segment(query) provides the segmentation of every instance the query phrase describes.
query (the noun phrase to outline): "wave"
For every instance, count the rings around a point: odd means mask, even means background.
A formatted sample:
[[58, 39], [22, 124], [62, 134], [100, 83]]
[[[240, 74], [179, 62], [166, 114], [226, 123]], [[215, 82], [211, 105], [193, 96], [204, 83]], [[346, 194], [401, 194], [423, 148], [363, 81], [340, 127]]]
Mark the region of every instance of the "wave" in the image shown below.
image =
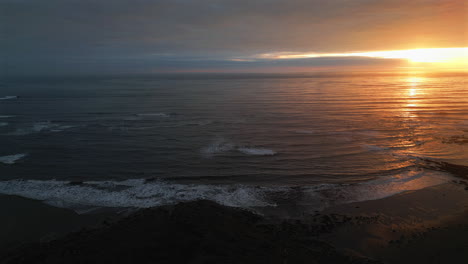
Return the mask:
[[211, 200], [224, 205], [238, 207], [273, 206], [263, 199], [263, 192], [267, 188], [259, 188], [239, 185], [235, 186], [194, 185], [182, 184], [174, 184], [157, 181], [149, 182], [143, 179], [133, 179], [135, 180], [117, 181], [95, 181], [83, 182], [78, 184], [66, 181], [47, 180], [43, 181], [37, 180], [12, 180], [0, 182], [0, 194], [17, 195], [37, 200], [41, 200], [57, 207], [69, 207], [69, 208], [86, 206], [99, 207], [124, 207], [145, 208], [173, 203], [203, 199]]
[[0, 118], [12, 118], [15, 116], [7, 115], [0, 115]]
[[303, 130], [295, 130], [292, 132], [299, 134], [319, 136], [330, 137], [334, 137], [335, 140], [346, 141], [344, 142], [349, 142], [362, 139], [375, 138], [381, 137], [383, 135], [379, 132], [374, 130], [368, 130], [346, 131], [325, 131], [305, 129], [301, 129]]
[[170, 117], [170, 114], [162, 113], [139, 113], [141, 114], [136, 114], [136, 116], [143, 117], [166, 117], [164, 118]]
[[312, 130], [296, 130], [293, 132], [297, 133], [302, 134], [316, 134], [316, 131]]
[[0, 157], [0, 163], [9, 164], [13, 164], [17, 161], [27, 156], [27, 154], [14, 154], [16, 155], [12, 155], [4, 156]]
[[146, 208], [156, 206], [203, 199], [214, 201], [224, 205], [236, 207], [251, 208], [291, 206], [291, 203], [296, 204], [307, 205], [308, 209], [319, 210], [335, 205], [383, 198], [407, 191], [417, 190], [451, 181], [453, 179], [448, 173], [426, 170], [410, 170], [396, 175], [358, 184], [324, 184], [296, 187], [277, 186], [273, 187], [263, 187], [237, 184], [237, 185], [182, 184], [156, 180], [136, 179], [121, 181], [93, 181], [77, 182], [50, 180], [18, 180], [0, 181], [0, 194], [15, 195], [42, 201], [54, 206], [83, 210], [84, 207], [92, 208], [99, 207], [138, 208]]
[[204, 126], [209, 125], [214, 123], [214, 121], [210, 120], [200, 120], [198, 121], [190, 121], [182, 122], [177, 126]]
[[18, 99], [18, 96], [3, 96], [5, 97], [0, 97], [0, 100], [5, 100]]
[[377, 131], [373, 130], [362, 130], [354, 132], [355, 134], [368, 137], [377, 137], [381, 136], [381, 133]]
[[241, 148], [237, 148], [237, 150], [245, 154], [250, 155], [269, 156], [271, 156], [276, 154], [276, 152], [272, 150], [263, 148], [253, 148], [239, 147]]
[[364, 148], [369, 151], [373, 152], [384, 151], [390, 149], [388, 148], [374, 145], [370, 145], [366, 144], [362, 146]]
[[201, 149], [201, 153], [206, 157], [211, 157], [214, 155], [224, 153], [233, 150], [235, 147], [235, 145], [229, 142], [222, 138], [219, 138], [207, 146]]
[[419, 157], [418, 162], [419, 160], [419, 166], [423, 168], [450, 173], [452, 175], [458, 178], [460, 178], [466, 180], [468, 179], [468, 166], [460, 165], [437, 160], [435, 160], [427, 158]]
[[270, 149], [253, 147], [237, 146], [233, 143], [229, 142], [222, 138], [219, 138], [207, 146], [201, 149], [201, 153], [206, 157], [211, 157], [215, 155], [224, 153], [232, 151], [236, 151], [246, 155], [265, 156], [270, 156], [278, 154]]
[[463, 145], [468, 144], [468, 137], [465, 137], [464, 133], [463, 135], [459, 135], [451, 136], [446, 138], [442, 138], [442, 143], [449, 144], [454, 144]]
[[45, 131], [54, 132], [61, 132], [64, 130], [69, 129], [74, 127], [75, 126], [66, 125], [62, 125], [55, 123], [47, 121], [45, 122], [38, 122], [33, 125], [33, 131], [36, 132], [41, 132]]
[[335, 205], [340, 204], [380, 199], [392, 196], [400, 193], [422, 189], [429, 187], [438, 185], [449, 182], [454, 179], [449, 173], [426, 170], [411, 170], [389, 177], [385, 177], [367, 182], [357, 184], [343, 185], [327, 185], [310, 188], [303, 192], [307, 194], [305, 199], [311, 202], [315, 208], [322, 209]]
[[339, 135], [344, 136], [342, 135], [349, 136], [358, 136], [373, 137], [377, 137], [381, 136], [381, 133], [377, 131], [373, 130], [350, 130], [346, 131], [334, 131], [328, 132], [325, 134], [334, 135]]
[[[133, 115], [135, 116], [127, 117], [123, 120], [134, 121], [138, 121], [144, 119], [169, 119], [163, 124], [159, 124], [158, 127], [168, 127], [172, 128], [190, 126], [204, 126], [216, 123], [212, 120], [200, 119], [194, 118], [196, 119], [184, 119], [182, 115], [175, 113], [170, 113], [158, 112], [156, 113], [140, 113]], [[180, 118], [173, 118], [178, 117]]]
[[164, 127], [178, 127], [195, 126], [204, 126], [209, 125], [215, 123], [214, 121], [210, 120], [191, 120], [187, 121], [180, 121], [176, 123], [163, 126]]
[[37, 122], [32, 125], [32, 127], [26, 128], [22, 128], [18, 129], [15, 131], [8, 134], [9, 135], [19, 136], [32, 134], [36, 133], [51, 132], [62, 132], [69, 129], [76, 127], [76, 126], [67, 125], [63, 125], [55, 123], [49, 121], [46, 121], [42, 122]]
[[0, 122], [0, 127], [4, 127], [9, 125], [9, 123], [7, 122]]

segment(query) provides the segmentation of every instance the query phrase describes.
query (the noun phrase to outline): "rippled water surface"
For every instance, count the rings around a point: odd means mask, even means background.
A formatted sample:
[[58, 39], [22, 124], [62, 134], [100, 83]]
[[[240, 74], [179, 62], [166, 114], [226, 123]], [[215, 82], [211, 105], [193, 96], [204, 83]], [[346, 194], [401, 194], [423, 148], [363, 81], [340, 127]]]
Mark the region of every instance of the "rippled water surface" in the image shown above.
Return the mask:
[[[448, 180], [443, 173], [427, 171], [419, 166], [424, 157], [468, 166], [468, 75], [417, 75], [407, 74], [393, 75], [354, 75], [275, 76], [259, 75], [202, 75], [113, 78], [49, 79], [3, 82], [0, 93], [0, 192], [39, 198], [30, 190], [55, 189], [59, 192], [90, 192], [103, 198], [102, 190], [111, 195], [104, 202], [86, 201], [91, 204], [121, 206], [132, 197], [151, 206], [162, 201], [214, 197], [231, 199], [226, 204], [233, 204], [245, 198], [269, 202], [284, 196], [285, 188], [308, 188], [306, 192], [336, 200], [338, 196], [348, 199], [356, 193], [361, 195], [354, 200], [377, 198], [404, 190], [421, 188]], [[67, 200], [58, 193], [40, 199]], [[263, 199], [275, 187], [275, 198]], [[112, 204], [118, 194], [123, 203]], [[132, 184], [120, 181], [133, 179]], [[187, 192], [188, 185], [196, 189]]]

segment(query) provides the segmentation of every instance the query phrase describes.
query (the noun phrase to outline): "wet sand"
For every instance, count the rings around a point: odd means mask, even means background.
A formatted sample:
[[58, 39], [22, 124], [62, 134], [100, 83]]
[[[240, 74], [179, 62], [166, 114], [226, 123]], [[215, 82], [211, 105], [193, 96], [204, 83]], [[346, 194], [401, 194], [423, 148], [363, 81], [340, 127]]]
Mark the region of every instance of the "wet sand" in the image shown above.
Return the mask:
[[361, 255], [380, 260], [385, 263], [464, 263], [468, 258], [468, 191], [463, 183], [450, 183], [402, 194], [379, 200], [368, 201], [338, 206], [325, 210], [323, 214], [343, 214], [353, 218], [352, 222], [334, 229], [330, 233], [322, 235], [320, 238], [331, 243], [342, 252], [348, 252], [352, 254]]
[[[453, 182], [416, 191], [404, 193], [383, 199], [335, 206], [324, 211], [297, 219], [263, 216], [241, 209], [222, 206], [207, 200], [141, 210], [128, 216], [102, 222], [96, 227], [102, 216], [77, 215], [71, 211], [52, 207], [37, 202], [15, 197], [31, 207], [23, 212], [11, 213], [8, 228], [2, 221], [2, 232], [11, 238], [12, 234], [23, 234], [31, 243], [4, 250], [0, 257], [1, 263], [414, 263], [462, 263], [468, 259], [468, 191], [463, 183]], [[78, 232], [47, 239], [42, 238], [50, 231], [74, 230], [85, 225], [92, 226]], [[32, 225], [39, 222], [40, 218], [50, 221], [49, 225]], [[34, 207], [37, 213], [23, 214]], [[10, 229], [16, 232], [5, 233]]]

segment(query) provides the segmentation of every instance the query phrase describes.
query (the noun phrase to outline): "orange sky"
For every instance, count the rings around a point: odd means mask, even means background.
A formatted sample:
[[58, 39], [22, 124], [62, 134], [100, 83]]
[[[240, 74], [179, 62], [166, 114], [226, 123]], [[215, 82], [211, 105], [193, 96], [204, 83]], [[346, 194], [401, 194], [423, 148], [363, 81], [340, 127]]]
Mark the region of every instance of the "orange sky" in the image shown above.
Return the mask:
[[[403, 64], [397, 68], [403, 69], [438, 70], [468, 70], [468, 47], [462, 47], [460, 48], [428, 48], [404, 50], [371, 51], [357, 52], [333, 53], [311, 53], [289, 52], [284, 52], [260, 54], [252, 56], [251, 60], [261, 59], [268, 60], [289, 60], [315, 58], [332, 58], [355, 57], [361, 57], [385, 59], [400, 59], [406, 61], [407, 65]], [[233, 60], [249, 60], [249, 58], [239, 58]]]
[[2, 22], [6, 38], [0, 40], [0, 64], [8, 66], [8, 74], [106, 73], [175, 72], [253, 72], [302, 70], [345, 69], [388, 69], [467, 70], [466, 49], [468, 45], [468, 1], [462, 0], [208, 0], [201, 1], [191, 0], [178, 1], [170, 0], [149, 1], [145, 0], [99, 0], [93, 1], [71, 0], [24, 0], [20, 1], [0, 0], [0, 10], [5, 10]]

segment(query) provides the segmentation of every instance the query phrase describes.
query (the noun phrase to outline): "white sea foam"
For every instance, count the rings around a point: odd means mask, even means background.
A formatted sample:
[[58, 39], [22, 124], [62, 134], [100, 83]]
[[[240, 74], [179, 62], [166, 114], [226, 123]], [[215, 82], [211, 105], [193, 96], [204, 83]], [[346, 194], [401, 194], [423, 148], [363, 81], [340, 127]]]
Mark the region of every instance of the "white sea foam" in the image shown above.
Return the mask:
[[0, 100], [7, 100], [16, 99], [19, 97], [17, 96], [3, 96], [5, 97], [0, 97]]
[[13, 164], [17, 161], [27, 156], [27, 154], [16, 154], [14, 155], [9, 155], [0, 157], [0, 163], [9, 164]]
[[246, 155], [265, 156], [271, 156], [276, 154], [276, 152], [270, 149], [264, 148], [251, 147], [247, 147], [243, 146], [239, 147], [223, 138], [218, 138], [207, 146], [201, 149], [201, 153], [206, 157], [211, 157], [215, 155], [225, 153], [231, 151], [237, 151], [241, 153]]
[[18, 136], [27, 135], [36, 133], [49, 132], [61, 132], [75, 127], [76, 126], [67, 125], [63, 125], [55, 123], [49, 121], [46, 121], [42, 122], [38, 122], [34, 123], [31, 127], [24, 128], [20, 128], [15, 131], [11, 133], [8, 134]]
[[157, 181], [150, 182], [140, 179], [120, 182], [116, 181], [105, 181], [99, 182], [95, 181], [78, 184], [72, 184], [66, 181], [47, 180], [43, 181], [37, 180], [12, 180], [0, 182], [0, 194], [17, 195], [37, 200], [41, 200], [53, 205], [61, 207], [91, 206], [108, 207], [125, 207], [146, 208], [161, 205], [171, 204], [183, 201], [189, 201], [202, 199], [206, 199], [214, 201], [224, 205], [239, 207], [270, 206], [274, 205], [265, 201], [263, 195], [266, 188], [261, 188], [242, 186], [191, 185], [183, 184], [173, 184]]
[[276, 152], [270, 149], [262, 148], [253, 148], [241, 147], [236, 149], [239, 151], [247, 155], [251, 155], [266, 156], [271, 156], [276, 154]]
[[195, 120], [193, 121], [187, 121], [179, 123], [179, 126], [203, 126], [208, 125], [213, 123], [213, 121], [211, 120]]
[[219, 154], [233, 150], [235, 146], [231, 143], [222, 138], [218, 138], [207, 146], [202, 148], [201, 151], [202, 155], [206, 157], [211, 157], [214, 155]]
[[53, 132], [61, 132], [61, 131], [75, 127], [75, 126], [66, 125], [62, 125], [55, 123], [47, 121], [45, 122], [40, 122], [34, 123], [33, 127], [33, 131], [38, 132], [48, 131]]
[[[91, 207], [99, 207], [146, 208], [156, 206], [203, 199], [214, 201], [223, 205], [248, 208], [253, 207], [280, 206], [295, 203], [307, 205], [309, 209], [318, 210], [339, 204], [379, 199], [407, 191], [415, 190], [437, 185], [454, 180], [451, 176], [442, 172], [422, 170], [412, 170], [404, 173], [359, 184], [323, 184], [301, 187], [260, 187], [241, 185], [176, 184], [156, 180], [134, 179], [122, 181], [88, 181], [76, 184], [67, 181], [47, 180], [18, 180], [0, 181], [0, 194], [15, 195], [43, 201], [53, 206], [70, 208], [80, 211], [87, 210]], [[291, 197], [300, 197], [300, 199], [292, 200]]]

